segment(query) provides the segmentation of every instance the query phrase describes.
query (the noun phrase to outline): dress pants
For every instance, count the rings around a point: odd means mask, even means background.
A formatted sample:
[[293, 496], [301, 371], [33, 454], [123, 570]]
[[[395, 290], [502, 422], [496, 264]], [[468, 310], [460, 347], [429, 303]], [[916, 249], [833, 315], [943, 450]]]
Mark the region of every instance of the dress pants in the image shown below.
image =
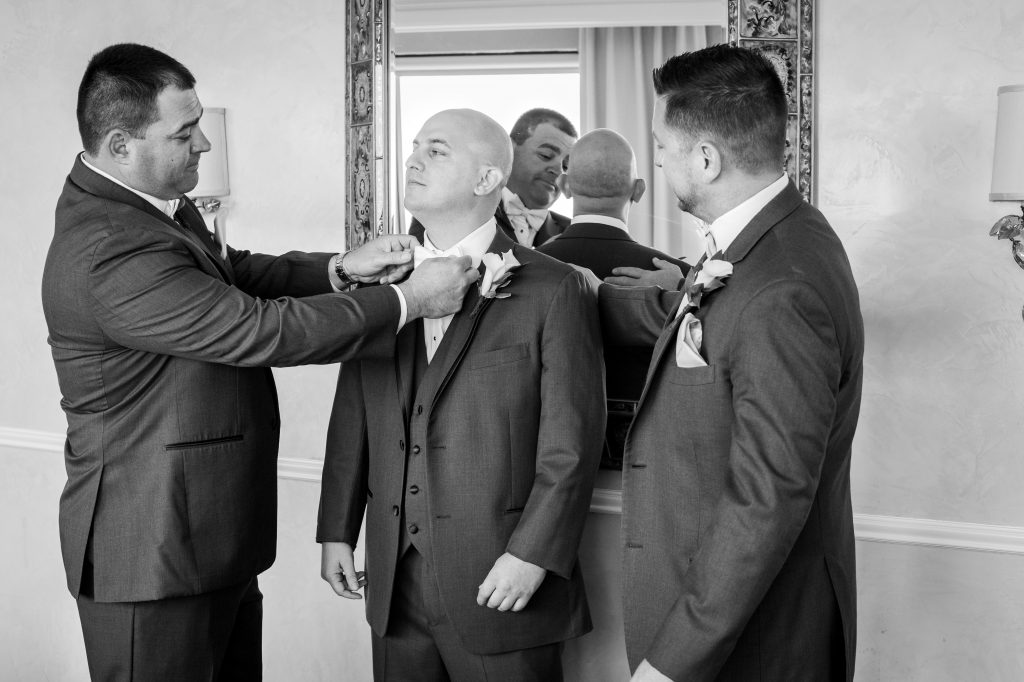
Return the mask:
[[474, 654], [465, 650], [457, 633], [443, 610], [434, 572], [415, 547], [410, 547], [400, 560], [396, 575], [388, 628], [384, 638], [372, 633], [372, 644], [374, 679], [378, 682], [558, 682], [563, 679], [561, 664], [562, 643], [490, 655]]
[[90, 596], [80, 595], [77, 600], [84, 637], [90, 675], [93, 682], [249, 682], [262, 680], [262, 597], [256, 577], [244, 583], [204, 594], [142, 602], [95, 602]]

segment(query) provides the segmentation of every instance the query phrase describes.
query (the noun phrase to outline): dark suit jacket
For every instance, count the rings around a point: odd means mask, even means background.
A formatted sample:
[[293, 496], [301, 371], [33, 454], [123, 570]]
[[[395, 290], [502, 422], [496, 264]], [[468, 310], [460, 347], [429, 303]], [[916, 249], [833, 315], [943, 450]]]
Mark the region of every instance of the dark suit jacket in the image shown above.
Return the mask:
[[[395, 359], [344, 363], [328, 435], [317, 539], [355, 545], [366, 510], [367, 620], [382, 637], [387, 631], [399, 547], [407, 446], [425, 460], [426, 485], [419, 484], [429, 515], [429, 550], [427, 558], [437, 578], [442, 605], [468, 651], [487, 654], [533, 647], [582, 635], [591, 625], [577, 554], [598, 463], [604, 416], [599, 323], [594, 292], [583, 274], [546, 256], [520, 246], [499, 232], [491, 246], [492, 253], [511, 250], [523, 266], [514, 272], [505, 299], [488, 299], [483, 310], [471, 316], [479, 298], [478, 287], [470, 288], [461, 311], [455, 315], [434, 357], [414, 392], [413, 369], [417, 344], [424, 344], [421, 325], [407, 325], [399, 335]], [[547, 569], [548, 575], [523, 612], [503, 612], [476, 605], [477, 588], [504, 551]]]
[[68, 480], [60, 501], [60, 536], [69, 590], [78, 596], [85, 566], [93, 564], [92, 588], [96, 601], [145, 601], [205, 592], [245, 581], [273, 564], [276, 540], [276, 465], [279, 419], [271, 366], [334, 362], [360, 355], [391, 355], [399, 316], [398, 298], [384, 286], [349, 295], [329, 294], [328, 255], [292, 253], [276, 257], [229, 249], [227, 261], [220, 258], [196, 208], [186, 199], [185, 217], [196, 230], [186, 230], [138, 196], [88, 169], [77, 159], [56, 208], [56, 227], [43, 273], [42, 300], [68, 428], [65, 451]]
[[609, 336], [656, 344], [650, 372], [627, 443], [623, 501], [624, 583], [630, 587], [625, 605], [627, 648], [632, 667], [645, 658], [666, 675], [678, 680], [808, 680], [853, 679], [856, 624], [855, 559], [849, 476], [851, 448], [860, 405], [864, 338], [857, 290], [843, 246], [822, 215], [790, 185], [751, 221], [724, 253], [735, 269], [723, 287], [706, 295], [696, 316], [702, 322], [704, 367], [677, 368], [674, 350], [679, 321], [673, 317], [682, 293], [601, 286], [602, 321]]
[[[656, 257], [669, 261], [680, 267], [684, 276], [689, 272], [690, 266], [684, 262], [637, 242], [625, 231], [616, 227], [598, 223], [577, 223], [571, 225], [557, 237], [540, 246], [537, 250], [565, 262], [588, 268], [601, 279], [611, 276], [613, 268], [622, 266], [649, 269], [653, 268], [652, 259]], [[652, 352], [651, 346], [625, 346], [605, 344], [605, 353], [608, 396], [610, 400], [638, 400], [643, 387]]]
[[[535, 238], [534, 247], [544, 244], [563, 232], [572, 223], [569, 218], [550, 210], [545, 222], [539, 229]], [[501, 231], [514, 242], [517, 242], [514, 231], [503, 205], [503, 202], [499, 202], [495, 215], [496, 222]], [[413, 218], [408, 233], [422, 242], [424, 231], [422, 224], [415, 218]]]

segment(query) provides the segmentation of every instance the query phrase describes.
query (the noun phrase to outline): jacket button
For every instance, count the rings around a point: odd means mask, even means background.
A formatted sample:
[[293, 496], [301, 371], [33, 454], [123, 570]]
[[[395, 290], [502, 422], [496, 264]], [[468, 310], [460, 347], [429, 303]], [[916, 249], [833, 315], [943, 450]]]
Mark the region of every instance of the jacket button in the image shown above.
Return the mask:
[[409, 493], [414, 495], [418, 493], [420, 488], [416, 485], [414, 484], [409, 487]]
[[400, 450], [401, 451], [405, 452], [405, 445], [404, 440], [400, 440], [399, 444]]
[[408, 532], [413, 535], [417, 534], [419, 529], [417, 525], [415, 524], [410, 524], [408, 527]]
[[420, 446], [416, 445], [414, 445], [412, 449], [412, 453], [415, 455], [420, 453]]
[[419, 405], [417, 405], [416, 412], [417, 416], [418, 415], [422, 414], [423, 410], [423, 408], [421, 404]]
[[394, 516], [399, 516], [400, 512], [399, 506], [395, 505], [391, 508]]

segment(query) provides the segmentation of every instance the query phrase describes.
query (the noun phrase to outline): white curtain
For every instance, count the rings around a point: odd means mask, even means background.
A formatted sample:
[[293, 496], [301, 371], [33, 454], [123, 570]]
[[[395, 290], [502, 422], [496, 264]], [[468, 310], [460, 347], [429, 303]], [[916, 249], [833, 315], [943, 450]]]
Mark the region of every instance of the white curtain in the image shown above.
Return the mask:
[[678, 208], [676, 199], [659, 169], [653, 165], [653, 140], [650, 132], [654, 95], [651, 76], [653, 69], [674, 55], [699, 49], [725, 41], [724, 27], [719, 26], [685, 26], [681, 27], [625, 27], [581, 29], [579, 50], [581, 85], [581, 134], [596, 128], [610, 128], [622, 134], [632, 145], [636, 155], [639, 175], [646, 180], [648, 189], [640, 203], [631, 207], [629, 217], [630, 234], [638, 241], [693, 263], [703, 251], [693, 218]]

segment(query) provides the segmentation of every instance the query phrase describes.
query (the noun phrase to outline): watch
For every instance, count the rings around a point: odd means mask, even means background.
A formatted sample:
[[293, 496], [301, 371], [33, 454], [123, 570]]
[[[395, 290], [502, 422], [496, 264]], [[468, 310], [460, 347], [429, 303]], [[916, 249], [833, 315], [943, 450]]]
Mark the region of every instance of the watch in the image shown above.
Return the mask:
[[336, 254], [334, 258], [334, 271], [341, 285], [339, 288], [346, 289], [351, 288], [357, 285], [357, 281], [348, 274], [345, 269], [343, 264], [344, 258], [347, 252], [344, 253]]

